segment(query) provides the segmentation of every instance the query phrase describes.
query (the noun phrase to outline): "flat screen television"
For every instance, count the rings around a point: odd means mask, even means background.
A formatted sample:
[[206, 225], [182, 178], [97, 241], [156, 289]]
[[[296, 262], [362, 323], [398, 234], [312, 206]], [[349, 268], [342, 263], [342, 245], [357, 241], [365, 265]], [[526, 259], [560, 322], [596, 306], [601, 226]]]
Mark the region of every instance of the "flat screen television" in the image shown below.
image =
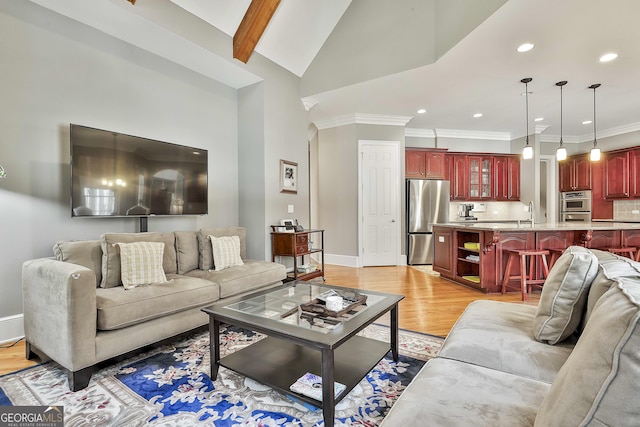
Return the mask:
[[70, 124], [71, 163], [71, 205], [72, 217], [103, 217], [167, 215], [202, 215], [208, 213], [208, 150], [201, 149], [98, 129], [75, 124]]

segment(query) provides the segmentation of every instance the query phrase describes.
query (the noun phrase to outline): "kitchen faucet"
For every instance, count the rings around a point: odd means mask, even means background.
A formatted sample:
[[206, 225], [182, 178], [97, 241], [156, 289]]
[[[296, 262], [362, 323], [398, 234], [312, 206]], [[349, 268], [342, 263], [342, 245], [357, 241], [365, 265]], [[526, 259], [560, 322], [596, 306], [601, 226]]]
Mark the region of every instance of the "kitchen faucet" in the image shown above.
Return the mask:
[[534, 217], [535, 219], [534, 210], [534, 205], [533, 201], [530, 201], [528, 207], [529, 205], [530, 221], [533, 226], [534, 222]]

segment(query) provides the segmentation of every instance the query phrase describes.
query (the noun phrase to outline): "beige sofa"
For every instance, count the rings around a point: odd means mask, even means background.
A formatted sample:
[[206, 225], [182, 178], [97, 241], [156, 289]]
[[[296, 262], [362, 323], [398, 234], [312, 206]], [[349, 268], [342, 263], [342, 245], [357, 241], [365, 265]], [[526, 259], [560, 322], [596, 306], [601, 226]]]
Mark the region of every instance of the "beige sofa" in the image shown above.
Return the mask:
[[[286, 268], [281, 264], [246, 259], [246, 230], [240, 227], [231, 227], [167, 233], [126, 233], [103, 234], [99, 240], [59, 242], [54, 246], [54, 257], [30, 260], [23, 264], [24, 325], [28, 359], [35, 354], [54, 360], [69, 371], [69, 388], [74, 391], [86, 387], [96, 364], [208, 324], [208, 316], [200, 309], [221, 299], [280, 284], [286, 276]], [[125, 289], [121, 283], [119, 246], [114, 244], [134, 242], [164, 242], [161, 262], [167, 281]], [[238, 236], [243, 264], [215, 271], [210, 236]]]
[[538, 306], [483, 300], [470, 304], [450, 332], [438, 356], [427, 363], [397, 401], [383, 422], [382, 426], [510, 426], [564, 427], [575, 426], [640, 426], [640, 407], [637, 403], [640, 391], [640, 264], [602, 251], [571, 247], [556, 262], [544, 286]]

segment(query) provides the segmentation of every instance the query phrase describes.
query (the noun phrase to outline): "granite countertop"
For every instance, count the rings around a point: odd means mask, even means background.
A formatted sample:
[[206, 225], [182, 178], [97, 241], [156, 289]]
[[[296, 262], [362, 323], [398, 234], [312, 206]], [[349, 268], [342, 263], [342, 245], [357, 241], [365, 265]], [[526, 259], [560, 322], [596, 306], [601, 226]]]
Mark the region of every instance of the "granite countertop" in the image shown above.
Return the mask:
[[433, 224], [435, 226], [481, 230], [522, 231], [548, 231], [571, 230], [613, 230], [640, 229], [640, 223], [632, 222], [606, 221], [580, 222], [556, 222], [536, 223], [532, 225], [529, 221], [492, 222], [474, 221], [466, 221], [464, 222], [452, 222], [440, 224]]

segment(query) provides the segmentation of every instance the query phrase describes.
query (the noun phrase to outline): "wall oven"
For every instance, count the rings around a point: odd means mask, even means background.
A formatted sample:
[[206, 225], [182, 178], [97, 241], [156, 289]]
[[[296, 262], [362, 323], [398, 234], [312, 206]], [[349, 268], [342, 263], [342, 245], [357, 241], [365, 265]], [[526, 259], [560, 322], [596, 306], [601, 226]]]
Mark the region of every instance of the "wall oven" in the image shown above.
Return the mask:
[[561, 215], [561, 222], [591, 222], [591, 212], [562, 212]]
[[591, 195], [591, 191], [576, 191], [572, 192], [565, 192], [561, 193], [561, 205], [560, 209], [561, 213], [561, 221], [566, 222], [572, 221], [573, 222], [587, 222], [591, 221], [591, 204], [592, 200]]

